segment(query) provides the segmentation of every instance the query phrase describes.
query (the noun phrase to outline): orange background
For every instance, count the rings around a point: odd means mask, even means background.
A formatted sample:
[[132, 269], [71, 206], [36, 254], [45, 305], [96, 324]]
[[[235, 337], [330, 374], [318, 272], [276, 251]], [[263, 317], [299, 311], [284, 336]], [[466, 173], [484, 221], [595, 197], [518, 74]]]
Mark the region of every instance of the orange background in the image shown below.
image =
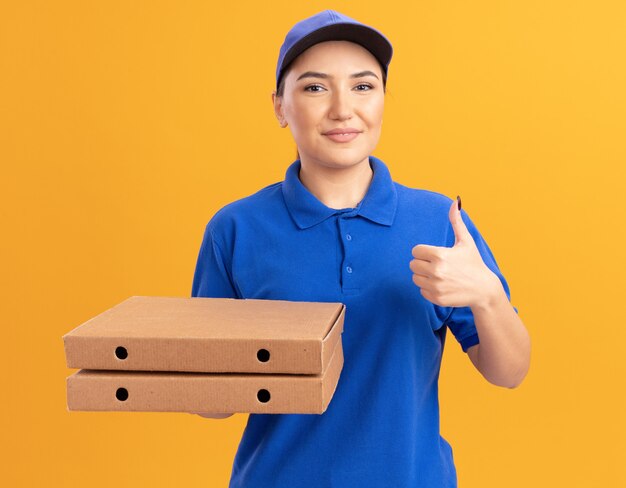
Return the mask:
[[131, 295], [188, 296], [204, 226], [218, 208], [281, 179], [296, 153], [289, 129], [280, 130], [270, 102], [278, 50], [288, 29], [298, 20], [330, 7], [378, 28], [393, 42], [383, 135], [374, 154], [387, 163], [396, 182], [462, 197], [461, 201], [494, 252], [533, 341], [531, 372], [519, 389], [509, 390], [487, 384], [453, 340], [445, 350], [441, 380], [442, 433], [453, 445], [460, 487], [626, 486], [626, 431], [624, 390], [626, 325], [619, 310], [624, 289], [624, 202], [626, 146], [626, 3], [619, 1], [496, 1], [282, 2], [31, 1], [3, 2], [0, 8], [0, 179], [2, 322], [1, 482], [5, 486], [226, 486], [247, 414], [215, 421], [187, 414], [67, 412], [65, 401], [66, 366], [61, 335]]

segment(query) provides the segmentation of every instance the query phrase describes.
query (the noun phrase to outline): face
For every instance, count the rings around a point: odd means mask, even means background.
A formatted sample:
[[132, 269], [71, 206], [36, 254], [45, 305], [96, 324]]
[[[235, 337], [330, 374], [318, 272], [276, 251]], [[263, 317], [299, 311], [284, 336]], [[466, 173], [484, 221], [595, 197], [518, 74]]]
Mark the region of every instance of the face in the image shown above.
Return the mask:
[[[285, 77], [284, 93], [282, 98], [272, 94], [276, 116], [283, 127], [289, 126], [303, 163], [319, 164], [331, 168], [342, 168], [365, 162], [376, 146], [380, 137], [384, 105], [384, 94], [381, 68], [375, 57], [366, 49], [358, 44], [347, 41], [326, 41], [315, 45], [305, 51], [295, 59]], [[331, 136], [327, 135], [328, 130], [348, 129], [357, 130], [357, 134]]]

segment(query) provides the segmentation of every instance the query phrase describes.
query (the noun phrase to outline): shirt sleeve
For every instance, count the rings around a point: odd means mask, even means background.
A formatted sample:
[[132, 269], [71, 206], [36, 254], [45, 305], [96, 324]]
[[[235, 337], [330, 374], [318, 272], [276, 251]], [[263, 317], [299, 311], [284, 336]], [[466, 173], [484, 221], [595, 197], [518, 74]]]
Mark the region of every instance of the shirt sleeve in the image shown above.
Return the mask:
[[196, 297], [231, 298], [241, 298], [232, 278], [231, 269], [231, 260], [229, 256], [224, 253], [213, 233], [212, 227], [209, 222], [206, 228], [197, 261], [193, 280], [191, 296]]
[[[480, 343], [473, 315], [470, 307], [449, 307], [450, 311], [444, 322], [460, 344], [463, 351], [467, 352], [467, 348]], [[496, 274], [501, 282], [508, 299], [510, 300], [510, 291], [508, 283], [499, 268], [495, 258], [487, 243], [463, 208], [461, 211], [463, 221], [471, 234], [483, 260], [490, 270]], [[451, 224], [449, 222], [448, 229], [448, 246], [453, 246], [455, 238]], [[519, 313], [517, 308], [513, 306], [514, 312]]]

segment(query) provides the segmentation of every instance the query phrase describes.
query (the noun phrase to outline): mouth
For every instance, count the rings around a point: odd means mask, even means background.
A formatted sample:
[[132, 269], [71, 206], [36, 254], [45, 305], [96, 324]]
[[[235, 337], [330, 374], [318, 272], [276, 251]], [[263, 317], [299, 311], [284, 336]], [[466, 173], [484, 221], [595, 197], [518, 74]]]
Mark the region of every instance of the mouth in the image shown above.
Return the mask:
[[349, 142], [353, 140], [358, 136], [359, 136], [360, 132], [349, 132], [345, 133], [322, 134], [335, 142], [342, 143]]

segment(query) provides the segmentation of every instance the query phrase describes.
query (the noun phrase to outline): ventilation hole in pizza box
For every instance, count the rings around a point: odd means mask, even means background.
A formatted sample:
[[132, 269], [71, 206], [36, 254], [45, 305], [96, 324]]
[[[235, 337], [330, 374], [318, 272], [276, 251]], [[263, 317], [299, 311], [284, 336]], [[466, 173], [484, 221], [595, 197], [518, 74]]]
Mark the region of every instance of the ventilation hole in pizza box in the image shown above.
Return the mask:
[[262, 403], [266, 403], [269, 402], [270, 398], [270, 393], [267, 389], [262, 389], [258, 391], [257, 396], [258, 400]]
[[270, 357], [270, 352], [266, 349], [259, 349], [257, 353], [257, 357], [260, 362], [265, 362], [269, 361]]
[[121, 401], [125, 401], [128, 399], [129, 393], [128, 395], [128, 390], [125, 388], [118, 388], [116, 392], [116, 398]]
[[119, 359], [124, 360], [128, 357], [128, 353], [126, 348], [121, 346], [120, 346], [115, 349], [115, 356]]

